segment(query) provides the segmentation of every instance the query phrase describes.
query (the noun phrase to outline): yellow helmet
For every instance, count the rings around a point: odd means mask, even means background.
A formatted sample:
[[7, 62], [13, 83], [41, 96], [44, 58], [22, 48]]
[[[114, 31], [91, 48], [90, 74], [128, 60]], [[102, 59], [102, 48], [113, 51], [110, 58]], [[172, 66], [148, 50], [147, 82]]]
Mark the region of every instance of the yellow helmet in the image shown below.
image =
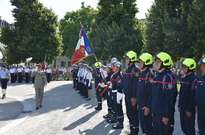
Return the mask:
[[194, 59], [190, 58], [185, 58], [182, 63], [182, 64], [188, 68], [190, 70], [192, 70], [196, 69], [196, 63]]
[[132, 51], [128, 51], [126, 54], [126, 58], [127, 56], [129, 58], [131, 62], [133, 62], [137, 61], [137, 56], [136, 52]]
[[162, 61], [163, 65], [163, 66], [168, 67], [169, 67], [173, 66], [173, 62], [171, 57], [168, 53], [164, 52], [159, 52], [161, 53], [158, 53], [156, 57]]
[[205, 56], [203, 56], [198, 63], [199, 65], [204, 64], [205, 64]]
[[146, 66], [154, 64], [153, 63], [153, 56], [151, 54], [147, 53], [144, 53], [140, 55], [139, 59], [144, 62], [144, 63]]
[[102, 63], [100, 62], [96, 62], [95, 65], [96, 68], [101, 68], [102, 67]]

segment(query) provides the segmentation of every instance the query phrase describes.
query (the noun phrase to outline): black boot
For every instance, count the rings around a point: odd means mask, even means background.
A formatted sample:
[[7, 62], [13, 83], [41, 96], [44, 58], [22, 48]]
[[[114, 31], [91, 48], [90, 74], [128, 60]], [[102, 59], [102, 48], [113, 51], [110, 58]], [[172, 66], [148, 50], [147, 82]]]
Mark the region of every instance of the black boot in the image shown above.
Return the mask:
[[112, 114], [110, 113], [107, 114], [102, 117], [105, 119], [110, 119], [112, 116]]
[[134, 127], [129, 128], [131, 129], [131, 131], [129, 135], [138, 135], [139, 129], [140, 128]]
[[111, 123], [116, 123], [117, 121], [116, 117], [112, 117], [106, 120], [108, 121], [106, 122]]
[[2, 99], [5, 99], [6, 95], [7, 94], [3, 94], [2, 97]]
[[116, 123], [111, 127], [114, 129], [123, 129], [124, 128], [123, 123], [118, 122]]
[[96, 111], [98, 111], [102, 110], [102, 103], [98, 103], [98, 106], [96, 107], [95, 108]]

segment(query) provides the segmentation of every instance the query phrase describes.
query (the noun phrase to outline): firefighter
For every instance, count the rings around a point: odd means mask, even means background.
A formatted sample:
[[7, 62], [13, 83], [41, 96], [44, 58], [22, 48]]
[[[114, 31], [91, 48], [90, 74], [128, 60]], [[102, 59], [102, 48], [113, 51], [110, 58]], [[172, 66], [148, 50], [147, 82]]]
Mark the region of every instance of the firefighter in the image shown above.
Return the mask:
[[170, 55], [169, 54], [164, 52], [161, 52], [156, 55], [156, 60], [154, 64], [154, 70], [158, 71], [152, 82], [152, 102], [151, 100], [152, 107], [151, 107], [153, 119], [153, 129], [154, 135], [172, 135], [174, 122], [174, 118], [175, 106], [177, 91], [176, 83], [176, 79], [170, 69], [173, 65], [173, 62]]
[[141, 128], [143, 133], [147, 135], [152, 135], [153, 133], [152, 121], [151, 108], [151, 95], [152, 95], [150, 79], [154, 78], [153, 77], [153, 73], [151, 69], [153, 64], [153, 57], [151, 54], [147, 53], [143, 53], [139, 58], [139, 67], [141, 71], [139, 75], [139, 78], [137, 86], [137, 102], [139, 105], [139, 117]]
[[181, 85], [179, 95], [179, 104], [178, 104], [180, 115], [181, 126], [182, 130], [185, 135], [195, 135], [195, 111], [194, 92], [194, 83], [196, 80], [195, 70], [196, 68], [196, 63], [194, 59], [190, 58], [185, 58], [182, 63], [181, 76], [180, 83]]
[[197, 110], [198, 121], [199, 135], [205, 135], [205, 99], [204, 101], [205, 95], [205, 57], [202, 57], [199, 62], [200, 63], [198, 63], [200, 67], [199, 66], [200, 70], [200, 76], [197, 80], [195, 97]]
[[125, 61], [128, 67], [123, 75], [123, 88], [125, 96], [125, 100], [127, 115], [129, 120], [130, 128], [130, 135], [137, 135], [139, 131], [139, 123], [138, 114], [137, 101], [136, 97], [137, 93], [137, 86], [139, 70], [136, 66], [135, 64], [137, 60], [137, 54], [133, 51], [128, 51], [125, 56]]

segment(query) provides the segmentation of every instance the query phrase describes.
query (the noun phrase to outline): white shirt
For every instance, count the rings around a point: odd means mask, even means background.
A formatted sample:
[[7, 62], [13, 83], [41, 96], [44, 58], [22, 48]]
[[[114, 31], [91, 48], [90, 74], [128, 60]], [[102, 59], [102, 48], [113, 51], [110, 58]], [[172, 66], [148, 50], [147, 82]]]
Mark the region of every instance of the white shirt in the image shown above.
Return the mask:
[[17, 68], [17, 72], [19, 73], [23, 72], [23, 68]]
[[52, 71], [49, 67], [47, 70], [46, 68], [46, 73], [52, 73]]
[[9, 70], [7, 69], [3, 70], [0, 70], [0, 78], [3, 79], [9, 79]]
[[8, 71], [10, 71], [10, 73], [16, 73], [16, 68], [12, 68]]
[[25, 68], [24, 71], [26, 73], [30, 73], [31, 72], [30, 68]]

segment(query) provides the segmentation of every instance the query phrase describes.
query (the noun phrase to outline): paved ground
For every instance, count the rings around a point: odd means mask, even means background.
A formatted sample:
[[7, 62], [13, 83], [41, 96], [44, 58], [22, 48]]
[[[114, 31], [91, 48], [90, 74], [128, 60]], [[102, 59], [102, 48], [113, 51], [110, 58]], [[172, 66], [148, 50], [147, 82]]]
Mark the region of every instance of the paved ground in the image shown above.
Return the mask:
[[[0, 116], [0, 130], [0, 135], [120, 135], [125, 135], [129, 133], [128, 127], [128, 123], [125, 115], [125, 127], [123, 131], [116, 130], [112, 130], [110, 125], [106, 123], [102, 117], [106, 112], [107, 109], [105, 101], [103, 104], [104, 109], [100, 112], [95, 112], [94, 107], [96, 103], [93, 92], [92, 97], [93, 97], [91, 101], [86, 101], [76, 92], [72, 88], [70, 82], [60, 81], [50, 83], [46, 88], [43, 108], [41, 110], [37, 111], [34, 110], [35, 107], [34, 102], [34, 90], [32, 85], [13, 85], [8, 88], [8, 94], [9, 99], [4, 103], [2, 103], [6, 101], [0, 101], [0, 105], [6, 106], [7, 102], [9, 107], [14, 109], [6, 111], [10, 117], [5, 120], [1, 120], [2, 116]], [[180, 130], [178, 114], [176, 116], [175, 135], [183, 135]], [[22, 102], [21, 106], [17, 100]], [[0, 111], [2, 111], [2, 107], [0, 107]], [[16, 115], [9, 115], [10, 113]], [[22, 109], [22, 104], [24, 108]]]

